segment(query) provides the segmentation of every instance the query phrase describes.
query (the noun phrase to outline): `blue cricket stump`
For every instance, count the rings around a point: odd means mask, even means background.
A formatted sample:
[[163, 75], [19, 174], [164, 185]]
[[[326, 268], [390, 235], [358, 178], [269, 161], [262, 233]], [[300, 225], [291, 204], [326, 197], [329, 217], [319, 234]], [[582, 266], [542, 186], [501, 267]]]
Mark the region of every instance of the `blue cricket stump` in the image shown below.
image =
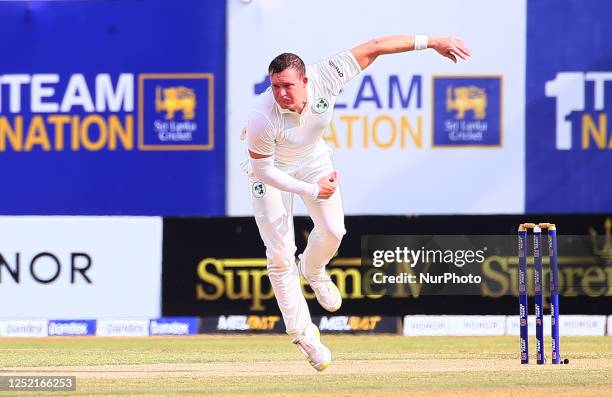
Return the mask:
[[560, 356], [559, 331], [559, 287], [557, 257], [557, 234], [555, 224], [550, 224], [548, 229], [549, 252], [551, 275], [550, 279], [551, 291], [551, 321], [552, 357], [552, 364], [559, 364], [561, 359]]
[[543, 286], [542, 282], [543, 276], [541, 242], [541, 228], [537, 225], [533, 228], [534, 242], [533, 240], [534, 272], [535, 311], [536, 331], [536, 350], [537, 364], [544, 364], [545, 362], [544, 344], [543, 305]]
[[529, 364], [528, 343], [528, 307], [527, 284], [527, 230], [521, 225], [518, 232], [518, 279], [519, 301], [520, 331], [520, 344], [521, 364]]

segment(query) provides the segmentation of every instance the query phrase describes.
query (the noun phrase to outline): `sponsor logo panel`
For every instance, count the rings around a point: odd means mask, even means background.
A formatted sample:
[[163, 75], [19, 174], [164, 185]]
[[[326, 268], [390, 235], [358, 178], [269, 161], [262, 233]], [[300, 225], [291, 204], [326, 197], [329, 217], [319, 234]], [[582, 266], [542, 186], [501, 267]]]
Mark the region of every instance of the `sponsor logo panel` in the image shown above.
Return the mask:
[[149, 320], [139, 319], [140, 320], [124, 319], [102, 319], [97, 322], [96, 336], [149, 336]]
[[48, 320], [22, 320], [14, 319], [12, 320], [0, 320], [0, 336], [7, 337], [43, 337], [48, 336]]
[[[159, 316], [161, 266], [162, 222], [160, 218], [98, 217], [0, 217], [0, 302], [11, 302], [11, 305], [0, 305], [0, 318], [24, 318], [81, 319], [119, 316], [124, 317], [146, 316], [150, 318]], [[44, 304], [31, 297], [44, 297]]]
[[399, 333], [401, 317], [385, 316], [376, 316], [325, 316], [313, 318], [313, 322], [319, 327], [320, 331], [325, 331], [343, 333]]
[[48, 325], [49, 329], [48, 330], [49, 336], [79, 336], [96, 335], [96, 320], [50, 320]]
[[198, 333], [198, 318], [194, 317], [172, 317], [168, 318], [159, 318], [150, 320], [149, 329], [149, 335], [155, 335], [179, 336], [182, 335], [193, 335]]
[[432, 111], [433, 146], [502, 146], [502, 76], [433, 76]]
[[214, 317], [204, 317], [201, 322], [200, 333], [285, 333], [285, 328], [280, 316], [276, 315], [222, 315]]

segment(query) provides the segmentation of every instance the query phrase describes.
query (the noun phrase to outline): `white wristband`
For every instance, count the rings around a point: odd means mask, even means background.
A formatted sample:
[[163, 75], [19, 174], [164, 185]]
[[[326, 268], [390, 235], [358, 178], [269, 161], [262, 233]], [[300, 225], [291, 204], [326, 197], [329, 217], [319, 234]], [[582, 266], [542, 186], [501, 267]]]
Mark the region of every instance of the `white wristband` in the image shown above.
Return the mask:
[[414, 39], [414, 50], [424, 50], [428, 48], [428, 39], [427, 35], [423, 35], [415, 34]]

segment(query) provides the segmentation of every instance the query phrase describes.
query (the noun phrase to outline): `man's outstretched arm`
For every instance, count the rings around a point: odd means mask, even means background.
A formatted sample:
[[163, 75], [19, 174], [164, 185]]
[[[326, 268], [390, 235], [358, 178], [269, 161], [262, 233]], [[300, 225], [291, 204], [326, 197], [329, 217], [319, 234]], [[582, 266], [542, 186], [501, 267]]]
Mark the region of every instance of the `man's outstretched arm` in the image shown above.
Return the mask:
[[[350, 50], [356, 59], [362, 69], [367, 68], [379, 55], [393, 54], [415, 50], [415, 35], [395, 35], [370, 40], [353, 48]], [[417, 40], [417, 47], [427, 48], [431, 48], [456, 63], [458, 57], [466, 61], [472, 54], [460, 38], [449, 36], [419, 36]]]

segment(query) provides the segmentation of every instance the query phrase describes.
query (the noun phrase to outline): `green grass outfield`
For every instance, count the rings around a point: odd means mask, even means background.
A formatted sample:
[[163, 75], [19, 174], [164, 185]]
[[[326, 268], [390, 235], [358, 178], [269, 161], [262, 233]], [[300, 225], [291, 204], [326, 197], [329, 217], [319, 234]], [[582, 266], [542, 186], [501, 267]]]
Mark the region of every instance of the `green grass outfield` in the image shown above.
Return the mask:
[[[315, 372], [286, 336], [230, 336], [114, 338], [89, 337], [69, 338], [16, 339], [0, 338], [0, 375], [77, 375], [77, 392], [53, 392], [51, 396], [102, 395], [221, 395], [310, 396], [315, 395], [354, 396], [394, 396], [399, 395], [422, 396], [533, 396], [538, 394], [559, 396], [612, 396], [612, 337], [562, 337], [561, 342], [562, 356], [570, 359], [570, 365], [520, 366], [518, 358], [518, 337], [420, 337], [323, 335], [324, 341], [332, 350], [334, 357], [332, 365], [322, 373]], [[0, 392], [0, 396], [9, 395], [28, 396], [37, 394]]]

